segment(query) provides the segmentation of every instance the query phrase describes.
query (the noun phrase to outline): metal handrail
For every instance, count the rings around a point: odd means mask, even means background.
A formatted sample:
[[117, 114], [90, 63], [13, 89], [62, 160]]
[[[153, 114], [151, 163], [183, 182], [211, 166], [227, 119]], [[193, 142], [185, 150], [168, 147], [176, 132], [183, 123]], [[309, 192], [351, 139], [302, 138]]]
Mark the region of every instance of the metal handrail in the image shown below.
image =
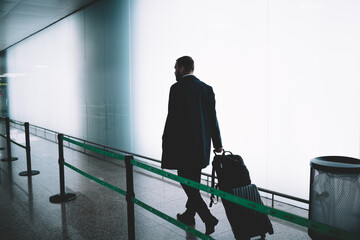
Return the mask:
[[[160, 164], [161, 162], [162, 161], [156, 159], [145, 156], [127, 151], [114, 148], [90, 141], [64, 134], [68, 137], [79, 141], [96, 146], [105, 150], [106, 149], [131, 155]], [[57, 143], [57, 140], [56, 135], [59, 134], [58, 132], [42, 127], [31, 124], [30, 127], [35, 128], [35, 134], [37, 136], [53, 142]], [[288, 199], [307, 204], [309, 204], [309, 200], [304, 199], [286, 194], [259, 187], [258, 186], [258, 190], [265, 193], [271, 194], [272, 206], [273, 208], [274, 204], [274, 200], [275, 202], [274, 196], [276, 196]], [[203, 176], [207, 179], [202, 179], [205, 180], [209, 185], [209, 177], [211, 180], [211, 175], [207, 173], [202, 172], [202, 176]], [[55, 139], [54, 141], [47, 138], [46, 137], [46, 132], [49, 132], [55, 135]], [[38, 135], [37, 133], [37, 129], [40, 129], [44, 131], [44, 137]], [[65, 146], [67, 147], [74, 150], [79, 151], [78, 149], [71, 148], [69, 143], [69, 146]], [[80, 151], [81, 152], [85, 154], [93, 156], [94, 155], [88, 154], [84, 149], [84, 152]], [[295, 207], [301, 208], [305, 210], [309, 210], [308, 209], [297, 206]], [[280, 203], [282, 201], [276, 200]], [[285, 203], [291, 205], [293, 204]]]

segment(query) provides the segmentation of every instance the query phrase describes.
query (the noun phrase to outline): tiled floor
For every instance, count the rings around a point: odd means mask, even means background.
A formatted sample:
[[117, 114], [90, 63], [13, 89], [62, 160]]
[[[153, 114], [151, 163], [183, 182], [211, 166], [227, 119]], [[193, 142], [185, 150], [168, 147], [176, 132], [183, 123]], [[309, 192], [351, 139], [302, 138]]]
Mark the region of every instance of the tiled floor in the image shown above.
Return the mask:
[[[60, 204], [50, 203], [49, 197], [59, 193], [58, 145], [35, 136], [31, 136], [32, 170], [39, 170], [41, 174], [30, 177], [23, 177], [18, 174], [26, 169], [26, 159], [25, 150], [18, 146], [12, 144], [12, 155], [19, 158], [16, 162], [0, 162], [0, 239], [4, 240], [33, 239], [128, 239], [127, 230], [127, 210], [125, 197], [65, 167], [65, 176], [66, 192], [76, 193], [76, 200]], [[181, 186], [177, 183], [141, 169], [134, 167], [134, 182], [136, 198], [174, 218], [178, 212], [183, 212], [186, 198]], [[97, 159], [70, 149], [65, 148], [65, 161], [90, 174], [113, 185], [125, 190], [126, 188], [124, 163], [119, 160]], [[198, 239], [192, 235], [142, 208], [135, 205], [135, 231], [136, 239], [142, 240], [177, 239]], [[266, 239], [309, 239], [306, 229], [271, 217], [275, 233], [271, 235], [267, 235]], [[215, 232], [211, 236], [216, 239], [226, 240], [234, 237], [227, 219], [221, 202], [211, 208], [212, 213], [220, 220]], [[308, 212], [277, 202], [274, 207], [306, 217]], [[17, 142], [25, 144], [22, 136], [22, 132], [18, 130], [12, 130]], [[204, 232], [206, 228], [197, 215], [195, 229]], [[0, 158], [4, 158], [8, 154], [3, 149], [0, 153]], [[209, 195], [204, 193], [204, 197], [209, 203]], [[0, 146], [5, 146], [3, 138], [0, 142]]]

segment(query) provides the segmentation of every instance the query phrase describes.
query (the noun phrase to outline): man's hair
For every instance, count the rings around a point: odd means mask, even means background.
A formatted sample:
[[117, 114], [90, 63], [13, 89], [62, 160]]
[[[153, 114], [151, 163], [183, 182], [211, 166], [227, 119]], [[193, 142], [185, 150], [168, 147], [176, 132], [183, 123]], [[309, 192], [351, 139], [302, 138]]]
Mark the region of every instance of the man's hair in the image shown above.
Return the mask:
[[188, 73], [194, 71], [194, 63], [193, 59], [189, 56], [185, 56], [178, 58], [176, 61], [179, 67], [182, 66], [184, 69], [186, 73]]

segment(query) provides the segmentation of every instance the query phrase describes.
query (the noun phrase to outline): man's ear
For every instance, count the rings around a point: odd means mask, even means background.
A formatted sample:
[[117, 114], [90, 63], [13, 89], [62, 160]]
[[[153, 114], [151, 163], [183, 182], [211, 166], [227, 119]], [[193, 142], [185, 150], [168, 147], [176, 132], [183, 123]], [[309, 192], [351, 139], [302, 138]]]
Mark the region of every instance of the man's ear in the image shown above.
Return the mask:
[[184, 73], [184, 67], [182, 66], [180, 66], [180, 72], [181, 74]]

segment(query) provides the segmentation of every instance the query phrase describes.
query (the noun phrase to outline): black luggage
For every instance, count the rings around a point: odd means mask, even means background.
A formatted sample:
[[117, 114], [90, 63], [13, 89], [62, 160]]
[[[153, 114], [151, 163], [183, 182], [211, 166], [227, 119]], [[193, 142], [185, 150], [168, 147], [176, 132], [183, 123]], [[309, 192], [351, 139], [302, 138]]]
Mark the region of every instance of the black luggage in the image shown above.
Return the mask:
[[214, 183], [214, 178], [215, 172], [218, 179], [218, 188], [224, 191], [231, 192], [231, 189], [239, 187], [245, 186], [251, 183], [249, 172], [242, 158], [238, 155], [234, 155], [228, 151], [223, 151], [222, 155], [215, 155], [214, 159], [212, 163], [213, 167], [212, 174], [212, 183]]
[[[218, 180], [217, 186], [220, 190], [231, 193], [235, 195], [257, 203], [262, 204], [261, 198], [256, 185], [251, 183], [249, 172], [240, 155], [234, 155], [230, 152], [224, 151], [222, 155], [215, 155], [214, 159], [212, 163], [213, 167], [212, 176], [212, 187], [214, 187], [214, 178], [216, 173]], [[272, 225], [267, 215], [231, 202], [224, 199], [222, 199], [226, 214], [233, 231], [235, 239], [248, 239], [252, 237], [259, 236], [264, 240], [266, 233], [273, 234], [273, 230]], [[211, 198], [211, 205], [213, 201], [213, 195]]]

